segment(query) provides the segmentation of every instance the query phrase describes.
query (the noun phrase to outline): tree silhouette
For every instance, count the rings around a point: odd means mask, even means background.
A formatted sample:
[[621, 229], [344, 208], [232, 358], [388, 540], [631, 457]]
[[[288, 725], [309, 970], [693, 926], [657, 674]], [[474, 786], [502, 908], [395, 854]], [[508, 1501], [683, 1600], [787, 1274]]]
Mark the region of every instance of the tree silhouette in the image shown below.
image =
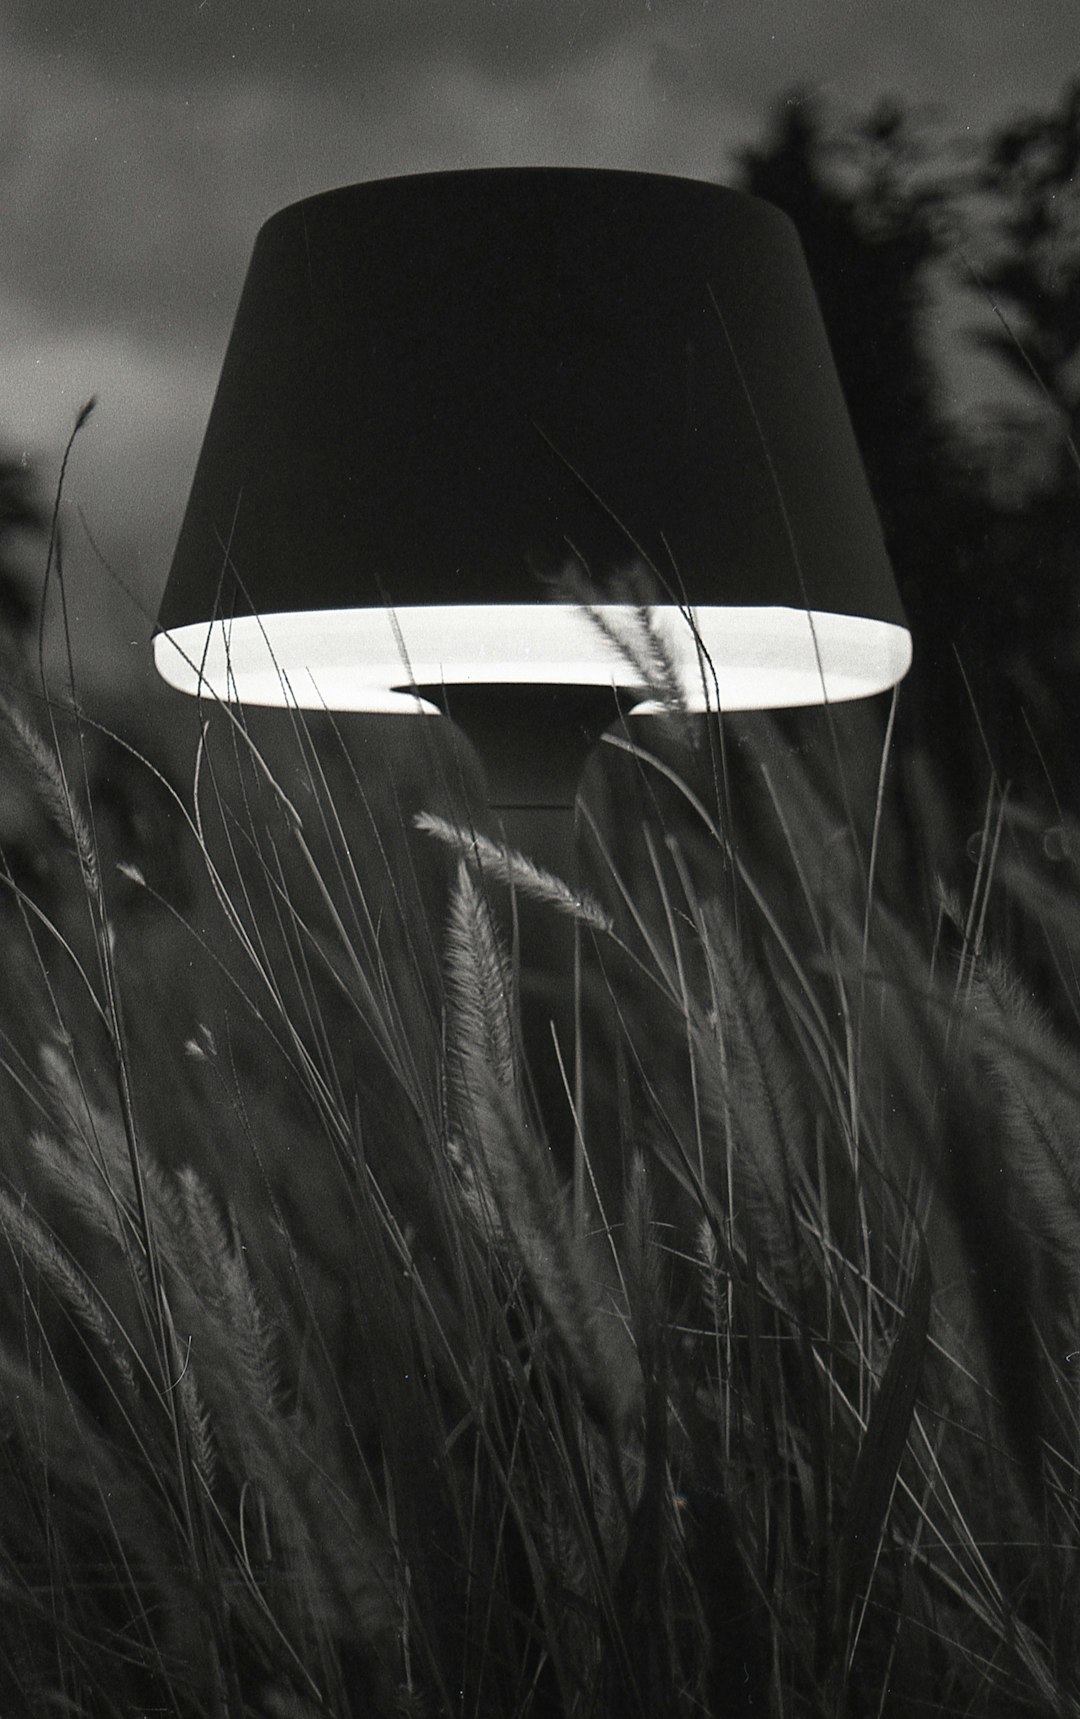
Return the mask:
[[38, 535], [44, 530], [46, 514], [37, 492], [35, 472], [23, 462], [9, 455], [0, 455], [0, 634], [8, 646], [23, 646], [32, 630], [36, 617], [36, 607], [22, 563], [21, 551], [28, 536]]
[[[8, 879], [24, 887], [36, 888], [47, 868], [45, 824], [28, 775], [17, 726], [26, 714], [29, 654], [36, 627], [38, 607], [26, 562], [31, 544], [43, 547], [47, 515], [36, 486], [36, 472], [23, 461], [6, 454], [0, 456], [0, 713], [0, 862]], [[0, 910], [12, 907], [14, 899], [6, 889], [0, 897]]]
[[1080, 79], [1066, 88], [1057, 111], [1019, 120], [991, 134], [972, 180], [975, 188], [990, 198], [993, 210], [982, 258], [975, 264], [980, 285], [992, 298], [1001, 315], [990, 327], [974, 331], [973, 338], [1011, 370], [1030, 398], [1031, 413], [1043, 421], [1052, 480], [1075, 492], [1078, 462], [1075, 445], [1080, 432]]
[[924, 341], [930, 266], [945, 252], [945, 190], [915, 179], [922, 153], [908, 121], [893, 104], [884, 104], [845, 133], [830, 133], [818, 102], [793, 96], [779, 109], [770, 141], [742, 156], [746, 188], [776, 203], [790, 215], [799, 230], [868, 473], [902, 577], [915, 570], [917, 540], [933, 512], [922, 503], [926, 480], [939, 489], [941, 455], [948, 452], [947, 435], [936, 408], [937, 381]]
[[[1077, 797], [1080, 781], [1071, 753], [1059, 745], [1076, 672], [1062, 651], [1063, 625], [1075, 604], [1077, 472], [1068, 468], [1066, 431], [1075, 426], [1080, 387], [1080, 223], [1075, 167], [1080, 149], [1080, 90], [1072, 89], [1057, 114], [1019, 122], [985, 141], [973, 172], [963, 176], [924, 143], [915, 120], [893, 102], [882, 102], [864, 119], [838, 128], [815, 100], [792, 96], [778, 110], [765, 143], [742, 157], [745, 185], [784, 208], [798, 226], [914, 636], [917, 657], [904, 715], [907, 744], [929, 754], [961, 819], [974, 817], [992, 770], [1026, 796], [1045, 794], [1048, 772], [1058, 796]], [[989, 438], [979, 438], [948, 420], [929, 334], [936, 309], [934, 283], [948, 272], [971, 281], [972, 230], [986, 253], [979, 270], [985, 295], [1008, 309], [1012, 333], [998, 322], [973, 337], [1020, 375], [1057, 433], [1053, 460], [1033, 457], [1047, 436], [1031, 413], [1021, 429], [1027, 460], [1016, 461], [1016, 425], [1002, 414]]]
[[1075, 807], [1080, 789], [1072, 732], [1080, 698], [1080, 631], [1077, 613], [1080, 567], [1080, 146], [1080, 82], [1067, 86], [1055, 111], [1020, 118], [988, 136], [969, 183], [984, 214], [956, 266], [964, 279], [974, 282], [991, 315], [970, 334], [976, 345], [995, 356], [1019, 392], [1019, 407], [1002, 406], [991, 421], [984, 468], [992, 518], [985, 537], [986, 565], [995, 589], [1007, 589], [1017, 640], [1005, 664], [1019, 721], [1037, 733], [1054, 791]]
[[[794, 95], [778, 106], [765, 142], [742, 157], [743, 184], [787, 211], [799, 231], [914, 640], [915, 662], [901, 701], [899, 734], [903, 758], [920, 761], [920, 781], [943, 781], [933, 845], [948, 853], [977, 814], [972, 803], [985, 791], [972, 767], [980, 736], [957, 656], [967, 649], [973, 608], [968, 548], [981, 523], [981, 505], [958, 434], [941, 409], [938, 374], [927, 334], [933, 303], [934, 271], [946, 266], [952, 221], [951, 183], [930, 159], [913, 120], [886, 101], [854, 124], [837, 124], [818, 100]], [[884, 714], [875, 728], [867, 717], [843, 714], [850, 751], [877, 751]], [[936, 821], [921, 788], [922, 804], [901, 822], [907, 831]]]

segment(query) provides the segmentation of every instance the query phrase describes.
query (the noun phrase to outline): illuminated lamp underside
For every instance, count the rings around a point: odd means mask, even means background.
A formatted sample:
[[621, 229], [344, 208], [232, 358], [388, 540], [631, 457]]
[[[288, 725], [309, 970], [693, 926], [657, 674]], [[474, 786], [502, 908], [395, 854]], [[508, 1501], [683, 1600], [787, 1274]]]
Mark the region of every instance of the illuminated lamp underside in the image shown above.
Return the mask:
[[[154, 638], [155, 664], [164, 679], [183, 692], [253, 705], [354, 711], [439, 714], [437, 706], [409, 689], [492, 684], [606, 686], [641, 696], [634, 709], [642, 715], [657, 711], [657, 701], [642, 690], [643, 674], [635, 668], [644, 639], [638, 610], [608, 603], [591, 612], [566, 603], [333, 609], [276, 613], [176, 626]], [[906, 672], [911, 659], [911, 637], [904, 626], [878, 619], [782, 607], [697, 606], [691, 614], [663, 604], [649, 610], [690, 712], [733, 711], [817, 705], [871, 696], [894, 686]]]

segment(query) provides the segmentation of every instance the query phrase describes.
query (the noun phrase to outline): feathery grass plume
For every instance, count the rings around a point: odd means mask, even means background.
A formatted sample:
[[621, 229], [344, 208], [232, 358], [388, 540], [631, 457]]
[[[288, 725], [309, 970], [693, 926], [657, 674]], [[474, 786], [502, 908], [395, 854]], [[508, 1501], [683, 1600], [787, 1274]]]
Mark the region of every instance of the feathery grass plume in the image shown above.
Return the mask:
[[635, 563], [611, 579], [603, 592], [575, 563], [568, 564], [554, 585], [557, 593], [576, 603], [589, 623], [633, 671], [639, 685], [670, 717], [686, 717], [687, 699], [682, 677], [669, 640], [657, 617], [656, 607], [662, 596], [657, 580], [642, 563]]
[[[293, 1589], [277, 1601], [321, 1629], [338, 1631], [362, 1624], [366, 1637], [386, 1639], [392, 1587], [387, 1549], [363, 1517], [347, 1478], [334, 1478], [330, 1450], [320, 1448], [301, 1405], [288, 1415], [283, 1410], [276, 1328], [250, 1275], [235, 1221], [230, 1230], [214, 1198], [190, 1166], [178, 1176], [184, 1233], [177, 1240], [189, 1265], [184, 1286], [196, 1295], [212, 1329], [196, 1329], [177, 1386], [195, 1464], [209, 1490], [224, 1459], [251, 1483], [275, 1530], [267, 1576], [273, 1577], [275, 1556], [292, 1574]], [[207, 1360], [197, 1389], [191, 1356], [194, 1349]]]
[[485, 900], [468, 865], [462, 859], [452, 893], [446, 941], [447, 1053], [453, 1109], [458, 1132], [453, 1154], [469, 1173], [463, 1186], [467, 1202], [489, 1232], [522, 1266], [574, 1365], [584, 1395], [610, 1425], [625, 1414], [625, 1381], [613, 1379], [609, 1357], [597, 1332], [598, 1283], [572, 1230], [544, 1148], [525, 1126], [519, 1101], [513, 1039], [509, 965]]
[[236, 1253], [226, 1260], [223, 1274], [225, 1286], [224, 1306], [227, 1332], [233, 1340], [232, 1354], [239, 1374], [243, 1377], [248, 1402], [266, 1412], [275, 1412], [279, 1409], [281, 1393], [280, 1371], [276, 1353], [276, 1332], [243, 1260]]
[[710, 992], [710, 1010], [691, 1019], [690, 1026], [703, 1112], [723, 1138], [731, 1134], [736, 1204], [753, 1214], [767, 1243], [772, 1266], [792, 1266], [794, 1199], [803, 1181], [798, 1153], [806, 1130], [789, 1057], [772, 1020], [769, 1001], [760, 977], [738, 945], [721, 902], [712, 899], [701, 905], [700, 933]]
[[270, 1503], [290, 1539], [307, 1583], [302, 1605], [307, 1617], [332, 1634], [363, 1642], [383, 1667], [396, 1661], [401, 1616], [395, 1555], [383, 1525], [374, 1522], [358, 1496], [354, 1476], [345, 1467], [339, 1470], [330, 1451], [320, 1446], [310, 1426], [301, 1418], [291, 1429], [292, 1438], [283, 1445], [284, 1464], [280, 1475], [288, 1494], [288, 1510], [282, 1515], [279, 1485], [269, 1485]]
[[[216, 1417], [244, 1451], [265, 1439], [265, 1421], [275, 1410], [279, 1382], [271, 1350], [272, 1339], [243, 1262], [237, 1260], [234, 1241], [211, 1193], [189, 1165], [177, 1177], [181, 1223], [179, 1233], [172, 1237], [166, 1254], [184, 1262], [182, 1288], [194, 1296], [212, 1327], [211, 1347], [206, 1351]], [[199, 1400], [181, 1397], [196, 1462], [212, 1477], [215, 1466], [210, 1438], [211, 1414]], [[209, 1333], [197, 1328], [190, 1339], [202, 1356]], [[194, 1374], [187, 1363], [180, 1378], [186, 1383]], [[189, 1323], [197, 1324], [198, 1312], [189, 1310]], [[222, 1375], [223, 1363], [229, 1367], [228, 1379]]]
[[123, 1245], [125, 1232], [124, 1216], [119, 1190], [111, 1191], [99, 1166], [88, 1153], [75, 1151], [69, 1139], [59, 1139], [41, 1130], [33, 1130], [28, 1138], [30, 1156], [49, 1186], [58, 1193], [79, 1217], [88, 1222], [109, 1240]]
[[182, 1420], [188, 1439], [195, 1468], [208, 1493], [213, 1490], [218, 1470], [218, 1459], [210, 1416], [201, 1398], [195, 1373], [190, 1364], [190, 1349], [183, 1368], [174, 1386], [180, 1402]]
[[607, 1281], [573, 1224], [563, 1192], [557, 1187], [545, 1149], [525, 1125], [519, 1106], [485, 1065], [473, 1070], [472, 1123], [464, 1147], [481, 1183], [486, 1230], [511, 1265], [522, 1270], [569, 1361], [584, 1404], [608, 1435], [617, 1439], [634, 1411], [640, 1389], [636, 1364], [617, 1340]]
[[643, 1154], [636, 1150], [632, 1155], [627, 1176], [621, 1255], [632, 1329], [640, 1351], [653, 1349], [658, 1340], [663, 1316], [664, 1298], [660, 1264], [660, 1251], [655, 1232], [655, 1215], [648, 1167]]
[[554, 874], [538, 866], [529, 858], [511, 847], [497, 843], [477, 832], [433, 814], [419, 813], [413, 819], [415, 827], [442, 842], [476, 869], [505, 882], [507, 886], [599, 932], [609, 933], [613, 930], [612, 920], [587, 892], [575, 890]]
[[697, 1260], [704, 1304], [710, 1320], [710, 1335], [722, 1339], [729, 1328], [728, 1277], [720, 1273], [719, 1250], [713, 1225], [708, 1217], [703, 1217], [697, 1227]]
[[[131, 1221], [126, 1227], [112, 1223], [110, 1232], [130, 1248], [141, 1249], [142, 1243], [135, 1220], [136, 1204], [132, 1165], [126, 1135], [121, 1120], [94, 1100], [80, 1077], [70, 1047], [47, 1041], [39, 1049], [44, 1081], [53, 1103], [55, 1125], [72, 1160], [86, 1167], [87, 1181], [95, 1175], [110, 1202], [118, 1200]], [[175, 1184], [150, 1154], [145, 1155], [140, 1166], [155, 1240], [168, 1264], [184, 1273], [184, 1255], [177, 1245], [184, 1234], [182, 1211]], [[95, 1200], [91, 1209], [105, 1221], [105, 1208]], [[44, 1167], [56, 1167], [62, 1162], [53, 1152]]]
[[978, 1055], [1000, 1097], [1000, 1116], [1007, 1168], [1022, 1194], [1026, 1219], [1070, 1275], [1074, 1290], [1080, 1287], [1080, 1057], [1062, 1044], [1046, 1017], [1026, 997], [1019, 981], [1000, 957], [984, 957], [972, 975], [968, 1011]]
[[183, 1220], [183, 1232], [188, 1244], [185, 1250], [188, 1280], [202, 1298], [216, 1308], [224, 1306], [222, 1286], [224, 1263], [232, 1248], [230, 1235], [217, 1203], [201, 1178], [191, 1166], [184, 1166], [176, 1177]]
[[[549, 1602], [561, 1652], [566, 1664], [573, 1667], [578, 1689], [585, 1690], [595, 1687], [602, 1672], [604, 1644], [602, 1633], [596, 1628], [596, 1579], [595, 1552], [585, 1547], [582, 1523], [557, 1476], [548, 1478], [536, 1515], [535, 1534], [546, 1569], [554, 1574]], [[625, 1537], [625, 1518], [621, 1513], [610, 1522], [599, 1522], [599, 1539], [604, 1548], [618, 1557]], [[595, 1475], [587, 1470], [586, 1481], [590, 1505], [596, 1510], [596, 1492], [605, 1497]], [[582, 1442], [586, 1461], [590, 1453], [586, 1440]]]
[[448, 1144], [464, 1197], [475, 1216], [499, 1228], [500, 1214], [487, 1158], [501, 1131], [488, 1112], [492, 1093], [506, 1093], [516, 1105], [519, 1085], [512, 1021], [512, 969], [487, 903], [466, 860], [458, 860], [445, 931], [445, 987], [448, 991], [445, 1018], [445, 1057], [451, 1126]]
[[626, 612], [619, 610], [611, 612], [606, 605], [584, 604], [583, 612], [591, 624], [636, 673], [642, 687], [669, 715], [686, 716], [687, 699], [670, 644], [652, 608], [644, 605], [635, 605]]
[[84, 1273], [44, 1225], [23, 1206], [0, 1189], [0, 1226], [5, 1232], [10, 1245], [17, 1247], [42, 1275], [61, 1302], [88, 1334], [94, 1338], [116, 1367], [129, 1389], [135, 1389], [135, 1376], [127, 1350], [127, 1341], [116, 1319]]
[[[63, 1539], [69, 1534], [78, 1546], [87, 1527], [105, 1543], [112, 1541], [118, 1582], [125, 1554], [141, 1564], [149, 1587], [153, 1584], [155, 1567], [163, 1567], [162, 1552], [170, 1537], [163, 1530], [163, 1500], [157, 1477], [147, 1473], [98, 1428], [63, 1378], [12, 1352], [6, 1340], [0, 1343], [0, 1423], [9, 1458], [11, 1435], [15, 1433], [25, 1480], [49, 1490], [54, 1555], [63, 1558]], [[0, 1501], [6, 1563], [15, 1498], [8, 1461]], [[26, 1578], [16, 1579], [21, 1600], [28, 1599]], [[73, 1498], [80, 1501], [77, 1514], [65, 1509]], [[60, 1483], [71, 1495], [66, 1500], [60, 1494]], [[51, 1549], [41, 1546], [41, 1555], [48, 1558]]]
[[503, 1093], [514, 1094], [518, 1088], [512, 1020], [512, 976], [509, 962], [485, 899], [466, 861], [462, 858], [452, 890], [446, 931], [447, 1055], [450, 1097], [457, 1127], [483, 1133], [485, 1095], [490, 1084]]
[[0, 695], [0, 712], [26, 763], [47, 817], [75, 854], [88, 895], [95, 901], [100, 898], [100, 882], [93, 839], [86, 819], [71, 791], [58, 755], [38, 733], [16, 707]]
[[279, 1363], [275, 1357], [276, 1334], [242, 1257], [240, 1239], [230, 1234], [207, 1187], [189, 1166], [179, 1176], [182, 1211], [182, 1231], [176, 1242], [187, 1264], [186, 1281], [216, 1320], [243, 1400], [260, 1416], [273, 1414], [279, 1405], [280, 1389]]
[[[278, 1332], [250, 1275], [235, 1220], [230, 1230], [214, 1198], [190, 1166], [178, 1178], [185, 1233], [177, 1240], [189, 1264], [185, 1285], [197, 1298], [213, 1329], [196, 1330], [177, 1386], [195, 1464], [209, 1490], [223, 1459], [257, 1489], [255, 1494], [274, 1529], [266, 1574], [273, 1579], [277, 1559], [293, 1585], [276, 1603], [330, 1632], [363, 1628], [366, 1639], [386, 1640], [390, 1628], [392, 1583], [387, 1548], [363, 1516], [348, 1478], [335, 1476], [331, 1452], [313, 1435], [302, 1403], [287, 1415], [282, 1406], [282, 1380], [276, 1351]], [[208, 1364], [197, 1389], [190, 1356], [196, 1348]]]
[[[29, 1364], [12, 1360], [0, 1342], [0, 1397], [4, 1402], [5, 1485], [0, 1491], [0, 1538], [18, 1573], [12, 1613], [35, 1641], [40, 1665], [58, 1664], [74, 1689], [98, 1683], [101, 1698], [78, 1710], [112, 1716], [143, 1707], [151, 1688], [160, 1699], [168, 1692], [171, 1711], [190, 1713], [219, 1710], [207, 1696], [214, 1681], [215, 1652], [200, 1572], [178, 1522], [169, 1474], [170, 1444], [157, 1403], [148, 1398], [145, 1415], [116, 1417], [101, 1428], [101, 1407], [90, 1413], [61, 1371], [43, 1364], [40, 1351]], [[233, 1583], [228, 1604], [237, 1640], [266, 1634], [258, 1608], [250, 1603], [242, 1584]], [[12, 1516], [13, 1494], [21, 1491], [35, 1515], [47, 1511], [48, 1528], [21, 1540]]]

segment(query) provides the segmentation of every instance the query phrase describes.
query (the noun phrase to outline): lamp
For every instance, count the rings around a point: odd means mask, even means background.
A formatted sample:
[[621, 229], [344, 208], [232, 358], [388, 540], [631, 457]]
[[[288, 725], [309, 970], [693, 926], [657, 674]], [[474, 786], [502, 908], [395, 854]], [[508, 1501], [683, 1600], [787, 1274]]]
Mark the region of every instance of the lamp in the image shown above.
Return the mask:
[[553, 581], [571, 563], [601, 592], [632, 563], [651, 568], [688, 708], [742, 710], [840, 701], [883, 691], [907, 672], [911, 646], [795, 229], [777, 208], [717, 185], [656, 175], [580, 169], [499, 169], [403, 177], [338, 189], [283, 209], [262, 228], [244, 288], [159, 616], [154, 658], [163, 677], [185, 691], [258, 704], [453, 716], [479, 744], [494, 807], [571, 806], [585, 752], [620, 707], [642, 708], [641, 676]]
[[410, 685], [628, 685], [629, 672], [571, 605], [551, 600], [543, 582], [574, 559], [600, 583], [637, 559], [653, 566], [672, 603], [691, 608], [715, 678], [704, 686], [692, 629], [676, 611], [675, 637], [690, 702], [743, 710], [834, 701], [887, 689], [907, 671], [910, 643], [797, 237], [787, 217], [768, 204], [711, 184], [653, 175], [577, 169], [499, 169], [405, 177], [335, 190], [285, 208], [262, 228], [247, 277], [159, 617], [156, 666], [173, 685], [255, 703], [419, 712]]

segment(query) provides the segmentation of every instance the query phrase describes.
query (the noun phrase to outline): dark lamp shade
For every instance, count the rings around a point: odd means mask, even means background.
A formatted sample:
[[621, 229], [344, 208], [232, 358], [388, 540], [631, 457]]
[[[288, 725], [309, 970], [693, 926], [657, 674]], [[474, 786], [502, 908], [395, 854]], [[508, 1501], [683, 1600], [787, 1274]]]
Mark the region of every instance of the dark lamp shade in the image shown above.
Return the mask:
[[[432, 708], [409, 689], [498, 682], [624, 686], [647, 697], [641, 672], [609, 635], [629, 628], [646, 587], [692, 708], [742, 709], [819, 703], [873, 694], [897, 683], [910, 663], [910, 641], [797, 237], [787, 217], [768, 204], [711, 184], [653, 175], [577, 169], [501, 169], [424, 175], [351, 186], [287, 207], [262, 228], [244, 287], [158, 622], [154, 656], [164, 678], [185, 690], [249, 702], [363, 710]], [[583, 580], [596, 596], [604, 626], [579, 605]]]

